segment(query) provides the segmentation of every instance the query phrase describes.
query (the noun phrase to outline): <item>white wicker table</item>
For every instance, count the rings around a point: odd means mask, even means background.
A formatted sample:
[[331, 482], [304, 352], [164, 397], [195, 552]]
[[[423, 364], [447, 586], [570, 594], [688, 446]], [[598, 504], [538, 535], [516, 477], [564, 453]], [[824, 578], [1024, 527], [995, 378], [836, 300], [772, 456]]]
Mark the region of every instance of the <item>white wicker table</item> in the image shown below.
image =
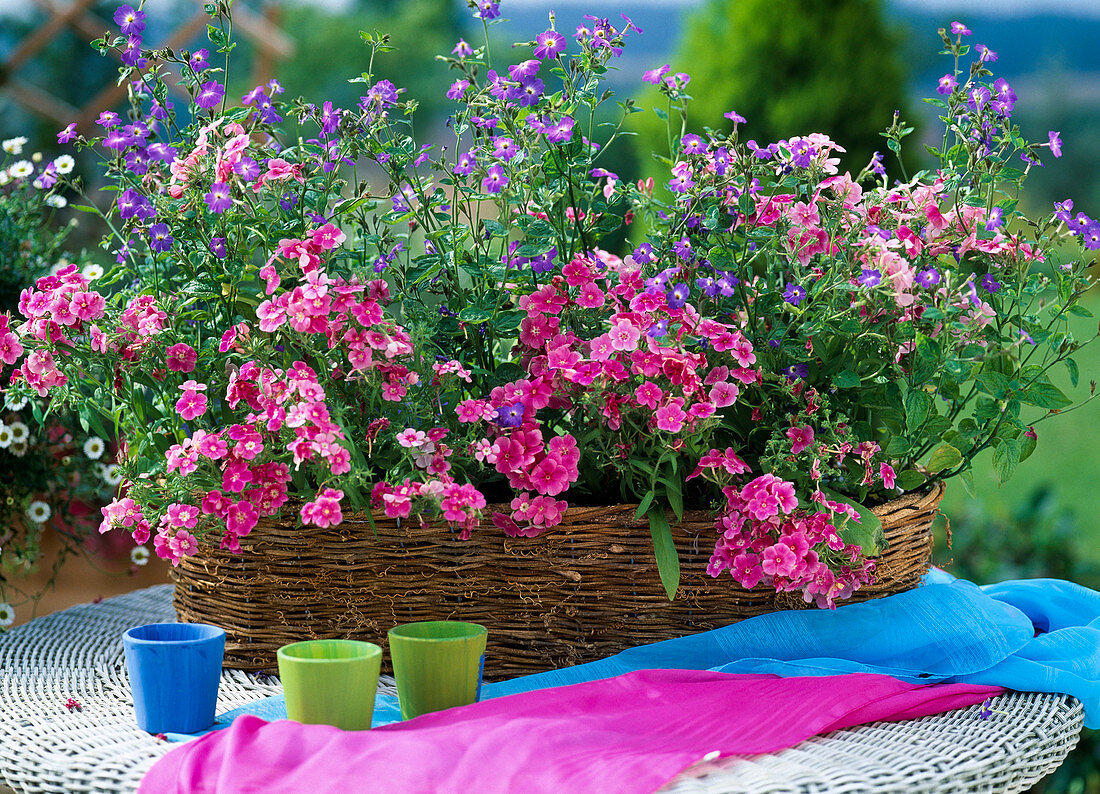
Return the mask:
[[[85, 792], [132, 792], [155, 761], [176, 746], [139, 731], [134, 720], [120, 637], [125, 628], [145, 623], [174, 620], [169, 584], [54, 613], [0, 635], [0, 783], [21, 794], [81, 794]], [[1083, 718], [1081, 703], [1067, 696], [1011, 693], [993, 700], [993, 709], [1003, 712], [982, 721], [977, 707], [901, 723], [879, 723], [817, 737], [773, 755], [733, 757], [695, 765], [661, 790], [667, 794], [755, 792], [761, 794], [892, 792], [911, 794], [950, 792], [1019, 792], [1057, 768], [1078, 740]], [[280, 692], [278, 680], [227, 669], [223, 676], [219, 697], [219, 712]], [[69, 697], [80, 702], [81, 710], [65, 708]]]

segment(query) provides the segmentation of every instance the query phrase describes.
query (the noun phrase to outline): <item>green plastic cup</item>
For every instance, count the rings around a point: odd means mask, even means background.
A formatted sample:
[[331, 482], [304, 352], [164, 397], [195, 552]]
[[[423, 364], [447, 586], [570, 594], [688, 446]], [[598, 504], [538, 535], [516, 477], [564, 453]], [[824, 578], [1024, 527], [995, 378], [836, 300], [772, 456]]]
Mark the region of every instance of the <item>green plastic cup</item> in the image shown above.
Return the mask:
[[387, 632], [402, 718], [408, 719], [428, 713], [476, 702], [480, 694], [487, 635], [487, 628], [478, 624], [454, 621], [425, 621], [398, 626]]
[[288, 719], [307, 724], [328, 724], [347, 730], [368, 730], [371, 724], [383, 650], [376, 644], [351, 640], [328, 639], [298, 642], [281, 647], [277, 653], [279, 671], [284, 690]]

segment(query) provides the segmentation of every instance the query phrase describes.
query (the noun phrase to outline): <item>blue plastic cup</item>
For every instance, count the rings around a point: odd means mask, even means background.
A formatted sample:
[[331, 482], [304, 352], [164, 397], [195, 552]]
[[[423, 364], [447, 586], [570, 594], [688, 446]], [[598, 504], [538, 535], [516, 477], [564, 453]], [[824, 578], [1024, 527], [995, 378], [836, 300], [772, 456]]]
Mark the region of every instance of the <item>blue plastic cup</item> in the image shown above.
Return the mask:
[[217, 695], [221, 676], [226, 634], [224, 630], [214, 625], [186, 623], [159, 623], [130, 628], [122, 637], [138, 726], [149, 733], [194, 733], [214, 725]]

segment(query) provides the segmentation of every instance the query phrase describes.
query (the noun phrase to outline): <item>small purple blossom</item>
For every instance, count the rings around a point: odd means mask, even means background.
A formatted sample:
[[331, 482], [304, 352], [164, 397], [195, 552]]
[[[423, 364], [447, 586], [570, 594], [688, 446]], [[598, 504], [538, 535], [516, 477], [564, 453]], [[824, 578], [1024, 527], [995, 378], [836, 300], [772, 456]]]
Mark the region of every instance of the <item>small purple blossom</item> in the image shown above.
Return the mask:
[[208, 81], [200, 86], [199, 92], [196, 96], [194, 102], [196, 106], [205, 109], [210, 109], [216, 106], [223, 99], [225, 92], [224, 87], [216, 81]]
[[509, 181], [503, 169], [500, 165], [493, 165], [487, 171], [486, 177], [482, 179], [482, 190], [487, 193], [499, 194]]
[[145, 30], [145, 14], [129, 5], [122, 5], [115, 12], [113, 18], [116, 24], [118, 24], [122, 33], [128, 36], [139, 36]]
[[991, 50], [986, 46], [982, 44], [975, 45], [975, 51], [979, 53], [979, 58], [981, 62], [994, 62], [999, 59], [997, 53]]
[[452, 170], [454, 174], [466, 176], [469, 175], [477, 164], [476, 156], [474, 151], [470, 150], [460, 155], [459, 156], [455, 165]]
[[63, 129], [57, 133], [57, 142], [61, 144], [71, 142], [76, 136], [76, 122], [69, 124]]
[[916, 277], [916, 281], [923, 289], [931, 289], [940, 283], [941, 277], [937, 270], [933, 268], [929, 268], [919, 272]]
[[474, 16], [485, 21], [495, 19], [500, 17], [499, 4], [493, 0], [476, 0], [475, 6], [476, 10]]
[[1100, 222], [1093, 220], [1082, 233], [1082, 240], [1086, 249], [1091, 250], [1096, 250], [1100, 249]]
[[496, 423], [502, 427], [514, 428], [522, 424], [525, 407], [524, 403], [517, 402], [513, 404], [500, 407], [496, 411]]
[[778, 144], [773, 143], [765, 147], [759, 147], [755, 140], [749, 140], [746, 144], [746, 148], [751, 152], [756, 159], [765, 160], [770, 160], [778, 150]]
[[685, 305], [690, 294], [688, 286], [683, 283], [676, 283], [669, 291], [667, 295], [667, 302], [669, 307], [673, 309], [681, 309]]
[[174, 243], [174, 239], [170, 233], [169, 227], [164, 223], [157, 223], [148, 228], [148, 240], [150, 249], [154, 251], [163, 253], [169, 251]]
[[807, 379], [809, 372], [808, 364], [801, 363], [803, 364], [796, 364], [786, 368], [782, 371], [784, 376], [789, 380]]
[[567, 42], [564, 36], [554, 30], [548, 30], [536, 36], [535, 40], [536, 44], [533, 53], [537, 58], [544, 60], [549, 60], [555, 58], [566, 49]]
[[747, 123], [746, 118], [740, 114], [735, 111], [730, 111], [723, 114], [724, 117], [732, 121], [735, 125], [739, 123]]
[[806, 290], [797, 284], [789, 283], [782, 296], [786, 302], [794, 306], [798, 306], [806, 297]]
[[116, 201], [119, 211], [119, 215], [123, 219], [151, 220], [155, 215], [155, 211], [152, 205], [146, 197], [134, 189], [128, 189], [120, 193]]
[[142, 69], [146, 66], [147, 62], [141, 55], [141, 49], [142, 41], [140, 37], [132, 36], [127, 39], [125, 44], [120, 51], [120, 59], [126, 65]]
[[227, 255], [226, 245], [224, 237], [213, 237], [209, 244], [210, 251], [219, 259], [225, 259]]
[[995, 205], [990, 212], [984, 227], [986, 231], [993, 231], [1004, 226], [1004, 218], [1003, 220], [1004, 210], [1000, 207]]
[[210, 68], [208, 60], [209, 52], [207, 49], [203, 48], [196, 51], [189, 56], [188, 63], [191, 69], [195, 72], [199, 72]]
[[211, 185], [210, 191], [204, 195], [204, 200], [212, 213], [221, 214], [232, 206], [232, 200], [230, 187], [226, 183], [220, 182], [216, 182]]
[[1058, 159], [1062, 154], [1062, 142], [1059, 131], [1049, 131], [1048, 136], [1048, 145], [1053, 156]]
[[261, 169], [258, 163], [250, 157], [242, 157], [233, 167], [234, 172], [247, 181], [253, 181], [259, 177]]
[[882, 280], [882, 273], [877, 269], [870, 269], [864, 268], [857, 280], [863, 286], [867, 288], [871, 288], [880, 284]]
[[1066, 199], [1065, 201], [1054, 204], [1054, 217], [1067, 224], [1071, 222], [1072, 218], [1071, 213], [1074, 205], [1072, 199]]
[[698, 154], [706, 151], [706, 144], [699, 135], [691, 134], [686, 134], [681, 139], [681, 150], [686, 154]]
[[967, 36], [971, 35], [971, 30], [962, 23], [958, 21], [953, 21], [950, 28], [952, 35]]
[[946, 74], [939, 79], [937, 86], [937, 93], [944, 95], [949, 95], [958, 85], [957, 79], [952, 74]]
[[454, 81], [446, 93], [447, 98], [454, 100], [459, 100], [463, 95], [471, 83], [467, 80], [462, 79]]
[[664, 76], [671, 70], [671, 66], [668, 64], [663, 65], [663, 66], [648, 70], [643, 75], [642, 80], [651, 84], [658, 85]]
[[994, 279], [992, 275], [987, 273], [982, 278], [979, 283], [982, 288], [987, 292], [992, 294], [998, 292], [1002, 285]]
[[457, 56], [459, 59], [473, 56], [473, 50], [465, 40], [460, 38], [458, 42], [452, 50], [452, 54]]

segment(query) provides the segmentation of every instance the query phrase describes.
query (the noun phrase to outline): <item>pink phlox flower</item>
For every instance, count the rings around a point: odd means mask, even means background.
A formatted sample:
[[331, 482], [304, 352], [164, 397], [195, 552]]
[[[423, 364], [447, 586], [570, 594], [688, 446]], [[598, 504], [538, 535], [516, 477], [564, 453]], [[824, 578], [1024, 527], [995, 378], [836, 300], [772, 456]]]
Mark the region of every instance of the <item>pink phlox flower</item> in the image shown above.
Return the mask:
[[792, 441], [792, 453], [797, 455], [812, 445], [814, 438], [814, 432], [811, 426], [796, 426], [788, 429], [786, 432], [787, 437]]
[[223, 472], [223, 479], [222, 490], [234, 493], [241, 493], [253, 480], [251, 471], [246, 463], [242, 461], [234, 461], [227, 464]]
[[625, 319], [616, 321], [611, 327], [607, 335], [610, 340], [612, 348], [619, 351], [630, 351], [635, 350], [638, 346], [638, 342], [641, 337], [641, 331], [631, 322]]
[[190, 421], [205, 414], [208, 407], [208, 403], [206, 395], [200, 392], [187, 390], [175, 403], [175, 409], [182, 419], [186, 421]]
[[649, 408], [651, 410], [656, 410], [664, 393], [661, 388], [651, 381], [646, 381], [637, 387], [634, 392], [635, 399], [639, 405]]
[[896, 477], [894, 469], [889, 465], [885, 463], [880, 463], [879, 472], [884, 488], [889, 489], [893, 489], [895, 486], [895, 481]]
[[166, 351], [166, 361], [168, 370], [184, 373], [191, 373], [195, 368], [198, 355], [194, 348], [187, 344], [182, 342], [170, 346]]
[[687, 414], [682, 410], [683, 398], [675, 398], [667, 404], [656, 409], [655, 414], [656, 425], [658, 429], [666, 432], [677, 433], [682, 430]]
[[714, 404], [716, 408], [723, 408], [733, 404], [738, 398], [740, 391], [739, 387], [735, 384], [726, 382], [717, 382], [711, 388], [709, 394], [710, 399]]
[[797, 556], [790, 546], [782, 543], [778, 543], [764, 550], [762, 557], [762, 569], [765, 574], [775, 576], [788, 576], [793, 572], [797, 563]]
[[427, 442], [427, 434], [423, 431], [407, 428], [396, 435], [396, 439], [401, 446], [408, 448], [419, 448], [425, 446]]

